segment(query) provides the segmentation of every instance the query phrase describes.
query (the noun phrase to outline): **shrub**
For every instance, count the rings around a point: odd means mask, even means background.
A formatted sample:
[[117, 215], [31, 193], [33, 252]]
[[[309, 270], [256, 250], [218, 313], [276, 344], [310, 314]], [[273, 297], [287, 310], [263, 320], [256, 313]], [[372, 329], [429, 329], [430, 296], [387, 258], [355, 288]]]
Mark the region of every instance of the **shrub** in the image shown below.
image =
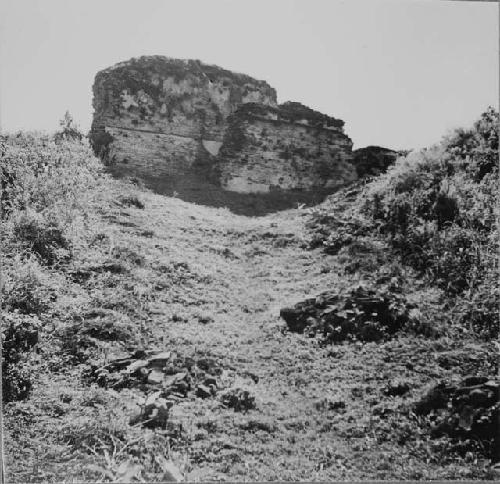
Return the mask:
[[461, 325], [478, 334], [487, 340], [498, 338], [500, 331], [499, 302], [500, 300], [500, 290], [498, 282], [498, 263], [493, 263], [492, 268], [487, 271], [481, 283], [476, 287], [471, 289], [458, 301], [456, 309], [458, 313]]
[[32, 257], [26, 257], [18, 256], [5, 267], [4, 284], [2, 288], [2, 296], [3, 308], [7, 311], [17, 311], [22, 314], [34, 314], [39, 315], [45, 312], [55, 300], [56, 296], [55, 284], [45, 272], [36, 259]]
[[408, 266], [418, 270], [427, 280], [443, 290], [450, 303], [450, 307], [455, 307], [454, 319], [464, 327], [488, 338], [498, 334], [499, 309], [498, 304], [498, 277], [496, 255], [498, 251], [498, 135], [499, 115], [490, 107], [469, 130], [457, 130], [433, 147], [401, 156], [387, 172], [373, 179], [363, 187], [350, 190], [357, 196], [352, 201], [347, 191], [340, 192], [330, 200], [319, 217], [314, 217], [312, 227], [315, 231], [314, 246], [323, 245], [326, 251], [344, 257], [349, 249], [360, 237], [377, 235], [392, 249], [391, 253]]
[[394, 248], [400, 252], [408, 264], [427, 273], [450, 294], [459, 294], [483, 279], [488, 266], [484, 265], [485, 254], [492, 251], [492, 240], [490, 235], [495, 232], [495, 209], [498, 196], [496, 187], [498, 151], [498, 114], [490, 108], [470, 130], [460, 130], [430, 149], [410, 154], [405, 158], [400, 158], [386, 174], [373, 181], [365, 190], [362, 212], [378, 224], [379, 231], [388, 236]]
[[39, 323], [37, 318], [10, 313], [12, 314], [4, 314], [1, 328], [2, 344], [2, 395], [4, 403], [24, 399], [29, 395], [32, 387], [31, 377], [32, 373], [25, 354], [38, 343], [38, 335]]
[[28, 210], [20, 213], [20, 215], [14, 224], [14, 235], [19, 243], [24, 245], [38, 256], [42, 262], [52, 265], [58, 260], [68, 259], [69, 255], [70, 243], [63, 232], [62, 228], [57, 225], [58, 221], [49, 222], [39, 213]]
[[128, 195], [124, 196], [119, 197], [119, 203], [123, 205], [128, 207], [133, 206], [140, 209], [144, 209], [146, 207], [145, 206], [143, 201], [139, 199], [137, 195]]
[[[105, 162], [110, 163], [110, 150], [111, 144], [114, 139], [112, 135], [103, 129], [101, 130], [92, 130], [89, 136], [90, 142], [95, 155], [100, 158]], [[135, 123], [133, 122], [138, 120], [131, 120], [134, 125]]]
[[49, 136], [32, 133], [20, 133], [16, 135], [4, 136], [1, 139], [3, 146], [0, 152], [0, 180], [2, 188], [1, 209], [1, 220], [5, 221], [17, 210], [21, 211], [29, 209], [46, 215], [48, 211], [67, 221], [72, 220], [75, 210], [83, 210], [88, 202], [89, 189], [97, 186], [102, 173], [102, 165], [92, 154], [88, 144], [83, 142], [62, 140], [57, 144]]
[[136, 334], [132, 325], [128, 317], [115, 311], [103, 309], [94, 309], [75, 316], [73, 322], [64, 326], [61, 330], [59, 335], [61, 340], [62, 350], [65, 354], [70, 356], [74, 361], [79, 362], [85, 361], [89, 357], [91, 350], [98, 347], [100, 342], [114, 341], [132, 344], [136, 341]]
[[61, 127], [61, 131], [57, 132], [54, 136], [54, 140], [57, 142], [64, 140], [71, 140], [82, 141], [83, 135], [80, 131], [77, 125], [74, 121], [68, 110], [66, 112], [63, 118], [59, 123]]

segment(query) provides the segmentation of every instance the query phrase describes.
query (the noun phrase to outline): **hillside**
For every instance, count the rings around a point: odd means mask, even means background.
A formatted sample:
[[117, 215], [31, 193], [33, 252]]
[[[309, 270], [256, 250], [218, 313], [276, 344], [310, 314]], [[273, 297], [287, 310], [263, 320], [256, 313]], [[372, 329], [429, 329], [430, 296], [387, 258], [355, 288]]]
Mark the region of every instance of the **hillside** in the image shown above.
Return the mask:
[[[85, 142], [30, 134], [2, 138], [2, 237], [3, 387], [8, 482], [113, 481], [168, 481], [179, 471], [188, 481], [242, 480], [492, 479], [500, 445], [491, 430], [498, 415], [498, 364], [494, 340], [498, 337], [497, 276], [494, 256], [498, 235], [495, 222], [498, 133], [498, 114], [490, 110], [471, 129], [459, 132], [439, 146], [399, 161], [385, 175], [344, 188], [317, 207], [287, 210], [258, 217], [238, 215], [225, 208], [208, 207], [152, 192], [132, 180], [110, 178]], [[388, 314], [398, 310], [397, 326], [385, 327], [389, 317], [363, 314], [363, 303], [388, 300]], [[436, 404], [436, 385], [442, 382], [440, 397], [445, 407]], [[465, 406], [456, 407], [457, 395], [465, 395]]]

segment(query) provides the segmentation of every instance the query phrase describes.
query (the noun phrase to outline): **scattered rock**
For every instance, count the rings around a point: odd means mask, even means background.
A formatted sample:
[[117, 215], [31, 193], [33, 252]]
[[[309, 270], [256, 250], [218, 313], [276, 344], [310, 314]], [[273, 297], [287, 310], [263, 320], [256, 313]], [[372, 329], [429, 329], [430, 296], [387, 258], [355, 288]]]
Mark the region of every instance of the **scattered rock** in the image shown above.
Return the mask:
[[221, 398], [222, 403], [227, 407], [231, 408], [238, 412], [247, 411], [256, 407], [255, 397], [251, 394], [249, 390], [237, 387], [226, 390], [222, 395]]
[[197, 386], [196, 392], [196, 396], [204, 399], [212, 396], [212, 392], [210, 388], [202, 384], [201, 384]]
[[390, 396], [401, 396], [407, 393], [410, 389], [410, 387], [407, 382], [396, 380], [389, 383], [384, 390], [385, 395]]
[[140, 359], [142, 360], [136, 360], [131, 363], [127, 368], [126, 370], [129, 374], [133, 375], [137, 373], [140, 370], [147, 367], [148, 365], [148, 361], [144, 360]]
[[254, 418], [254, 419], [245, 420], [237, 424], [240, 429], [250, 432], [262, 431], [271, 434], [273, 433], [278, 429], [275, 423], [271, 421], [267, 421], [263, 419]]
[[481, 374], [487, 374], [496, 371], [497, 361], [496, 352], [491, 350], [487, 345], [482, 345], [468, 344], [463, 347], [456, 349], [439, 352], [435, 357], [437, 363], [443, 368], [449, 370], [456, 369], [465, 377], [477, 378], [470, 375]]
[[128, 387], [137, 387], [145, 391], [150, 391], [152, 386], [161, 386], [166, 394], [181, 398], [186, 397], [193, 388], [193, 383], [197, 382], [209, 388], [211, 395], [215, 394], [217, 386], [217, 379], [213, 376], [207, 376], [204, 369], [209, 368], [215, 371], [220, 371], [215, 361], [202, 358], [197, 362], [190, 357], [180, 357], [170, 351], [156, 352], [147, 352], [143, 350], [137, 350], [127, 357], [116, 359], [101, 367], [95, 366], [91, 372], [91, 377], [101, 386], [116, 389]]
[[168, 378], [167, 379], [164, 385], [165, 388], [168, 392], [181, 397], [186, 397], [188, 393], [191, 389], [191, 379], [187, 371], [182, 373], [178, 373]]
[[154, 370], [150, 371], [147, 377], [147, 382], [153, 384], [161, 384], [163, 381], [165, 376], [163, 372], [153, 369]]
[[173, 402], [164, 398], [160, 390], [149, 395], [145, 400], [139, 412], [130, 419], [129, 423], [133, 425], [140, 423], [149, 428], [155, 428], [157, 427], [166, 428], [170, 410], [173, 405]]
[[207, 376], [204, 380], [204, 385], [208, 386], [208, 387], [212, 386], [216, 386], [217, 385], [217, 381], [215, 377], [211, 376]]
[[148, 365], [153, 366], [164, 367], [170, 360], [172, 355], [171, 352], [167, 351], [166, 352], [162, 352], [151, 356], [148, 360]]
[[489, 377], [483, 376], [467, 375], [469, 376], [465, 376], [462, 382], [463, 385], [468, 386], [479, 385], [487, 382]]
[[458, 385], [453, 385], [442, 382], [430, 389], [415, 406], [415, 412], [420, 415], [430, 415], [434, 423], [431, 432], [431, 437], [439, 437], [446, 435], [458, 441], [458, 445], [463, 452], [469, 451], [476, 442], [480, 443], [480, 448], [495, 462], [500, 460], [500, 438], [498, 430], [500, 422], [500, 384], [497, 380], [482, 376], [468, 376]]
[[201, 358], [197, 359], [196, 364], [200, 369], [208, 373], [215, 375], [220, 375], [222, 372], [216, 360], [212, 358], [208, 358], [204, 357], [205, 358]]
[[323, 293], [315, 298], [310, 298], [291, 307], [282, 309], [279, 314], [286, 322], [291, 331], [301, 333], [306, 331], [311, 336], [318, 334], [322, 335], [326, 342], [338, 342], [347, 339], [355, 339], [363, 341], [376, 341], [384, 338], [400, 329], [408, 320], [411, 306], [402, 295], [385, 287], [370, 288], [361, 285], [344, 293], [328, 292]]

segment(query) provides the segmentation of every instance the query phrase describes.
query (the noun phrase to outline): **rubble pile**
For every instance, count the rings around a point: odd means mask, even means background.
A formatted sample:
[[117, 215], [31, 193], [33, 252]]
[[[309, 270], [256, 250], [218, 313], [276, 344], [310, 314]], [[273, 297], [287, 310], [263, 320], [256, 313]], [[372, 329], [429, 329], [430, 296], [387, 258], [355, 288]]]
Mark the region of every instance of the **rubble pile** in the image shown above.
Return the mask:
[[415, 414], [428, 416], [432, 423], [431, 436], [437, 438], [445, 435], [450, 437], [456, 441], [455, 449], [464, 451], [481, 449], [494, 462], [500, 462], [500, 436], [498, 431], [500, 427], [500, 383], [497, 379], [484, 376], [470, 376], [465, 378], [458, 384], [452, 384], [445, 382], [441, 382], [430, 389], [415, 406]]
[[177, 402], [189, 396], [201, 398], [214, 397], [220, 388], [217, 378], [222, 372], [215, 361], [208, 358], [198, 358], [182, 357], [171, 351], [156, 352], [141, 350], [137, 350], [129, 356], [113, 360], [103, 366], [95, 365], [91, 370], [91, 377], [98, 385], [116, 390], [127, 388], [139, 389], [147, 395], [140, 403], [140, 412], [131, 418], [130, 423], [135, 424], [139, 422], [146, 426], [154, 427], [158, 426], [165, 427], [168, 420], [170, 408]]
[[281, 309], [280, 315], [286, 322], [292, 332], [305, 333], [310, 336], [321, 335], [328, 344], [345, 340], [375, 341], [382, 340], [400, 329], [410, 320], [412, 307], [400, 293], [383, 288], [372, 288], [361, 285], [349, 290], [345, 293], [331, 292], [325, 292], [314, 298], [309, 298], [291, 307]]

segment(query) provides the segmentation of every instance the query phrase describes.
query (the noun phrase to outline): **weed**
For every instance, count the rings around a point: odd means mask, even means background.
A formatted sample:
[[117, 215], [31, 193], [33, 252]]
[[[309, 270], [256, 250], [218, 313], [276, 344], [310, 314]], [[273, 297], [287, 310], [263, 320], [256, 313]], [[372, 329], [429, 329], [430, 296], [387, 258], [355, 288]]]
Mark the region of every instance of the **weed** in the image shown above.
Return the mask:
[[2, 326], [1, 338], [2, 340], [2, 396], [4, 402], [8, 402], [26, 399], [30, 392], [32, 387], [32, 374], [30, 366], [27, 361], [26, 354], [29, 351], [38, 343], [40, 323], [36, 317], [23, 315], [13, 313], [3, 314], [4, 320]]
[[4, 285], [2, 289], [3, 299], [3, 304], [6, 311], [17, 311], [23, 314], [34, 314], [39, 315], [47, 311], [56, 299], [57, 289], [58, 287], [56, 282], [51, 280], [48, 274], [43, 269], [35, 258], [17, 256], [11, 263], [10, 270], [6, 273]]
[[145, 207], [144, 202], [136, 195], [124, 195], [119, 198], [119, 203], [124, 206], [128, 207], [132, 206], [140, 209], [144, 209]]
[[53, 265], [57, 260], [68, 260], [70, 253], [70, 242], [64, 234], [62, 229], [57, 224], [57, 222], [49, 222], [40, 214], [29, 210], [21, 213], [19, 217], [14, 223], [14, 235], [21, 244], [25, 244], [27, 248], [37, 255], [41, 261], [49, 265]]

